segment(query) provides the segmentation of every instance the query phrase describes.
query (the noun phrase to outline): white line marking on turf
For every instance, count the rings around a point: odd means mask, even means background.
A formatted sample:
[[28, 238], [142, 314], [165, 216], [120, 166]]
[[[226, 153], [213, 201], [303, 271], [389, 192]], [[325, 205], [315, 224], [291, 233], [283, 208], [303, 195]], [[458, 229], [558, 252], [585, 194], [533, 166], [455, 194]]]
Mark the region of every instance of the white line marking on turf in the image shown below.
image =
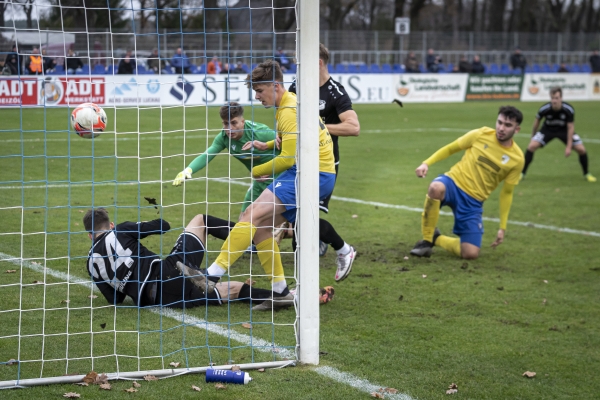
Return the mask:
[[[160, 132], [153, 133], [139, 134], [139, 140], [143, 141], [148, 140], [161, 140], [184, 139], [211, 138], [216, 137], [216, 134], [205, 134], [197, 135], [193, 134], [182, 136], [171, 136], [167, 135], [155, 136], [144, 136], [147, 135], [159, 135]], [[24, 139], [8, 139], [0, 140], [0, 143], [18, 143], [25, 142], [29, 143], [60, 142], [66, 142], [70, 139], [67, 137], [63, 138], [46, 138]], [[136, 137], [121, 137], [121, 135], [128, 135], [126, 134], [120, 133], [115, 140], [120, 141], [137, 141], [138, 139], [137, 133], [135, 133]], [[93, 141], [104, 142], [114, 142], [115, 138], [111, 136], [112, 137], [98, 137], [93, 139]], [[71, 141], [80, 139], [72, 136]]]
[[[324, 366], [313, 369], [319, 374], [327, 377], [338, 382], [346, 384], [361, 391], [368, 393], [378, 392], [381, 388], [385, 388], [385, 386], [375, 385], [366, 380], [357, 377], [351, 374], [343, 372], [328, 366]], [[413, 400], [412, 396], [402, 393], [391, 394], [387, 393], [382, 393], [385, 399], [404, 400]]]
[[[587, 236], [600, 237], [600, 232], [580, 230], [566, 227], [561, 227], [536, 223], [510, 220], [507, 223], [514, 225], [547, 230], [559, 232], [575, 234]], [[336, 196], [332, 196], [333, 200], [392, 209], [397, 209], [401, 210], [422, 213], [422, 208], [411, 207], [403, 205], [397, 205]], [[89, 183], [74, 183], [70, 185], [61, 185], [63, 184], [52, 185], [4, 186], [0, 186], [0, 189], [35, 189], [56, 188], [64, 188], [80, 186], [84, 187], [93, 185]], [[251, 186], [247, 183], [236, 180], [231, 180], [220, 178], [196, 178], [199, 180], [204, 179], [248, 187]], [[94, 186], [137, 185], [137, 182], [106, 182], [102, 183], [93, 184]], [[496, 222], [500, 223], [499, 218], [483, 217], [484, 221]], [[453, 216], [452, 212], [440, 211], [440, 215], [449, 216]], [[147, 183], [159, 183], [157, 182], [144, 182]]]
[[[147, 308], [145, 309], [155, 314], [165, 316], [174, 319], [178, 322], [214, 333], [234, 340], [248, 346], [252, 345], [256, 350], [267, 353], [272, 353], [274, 349], [278, 350], [277, 356], [289, 359], [295, 359], [296, 355], [293, 351], [256, 337], [250, 337], [249, 335], [238, 333], [232, 329], [228, 329], [209, 324], [204, 320], [170, 308], [161, 308]], [[36, 272], [43, 274], [52, 276], [60, 280], [81, 285], [98, 293], [100, 292], [95, 285], [90, 281], [49, 268], [45, 268], [40, 264], [19, 258], [0, 252], [0, 261], [7, 261], [17, 265], [26, 267]], [[340, 371], [332, 367], [316, 367], [314, 371], [324, 376], [341, 383], [346, 384], [356, 389], [369, 393], [375, 392], [385, 386], [375, 385], [366, 380], [358, 378], [351, 374]], [[414, 400], [409, 396], [401, 393], [395, 394], [389, 394], [385, 393], [385, 398], [403, 400]]]

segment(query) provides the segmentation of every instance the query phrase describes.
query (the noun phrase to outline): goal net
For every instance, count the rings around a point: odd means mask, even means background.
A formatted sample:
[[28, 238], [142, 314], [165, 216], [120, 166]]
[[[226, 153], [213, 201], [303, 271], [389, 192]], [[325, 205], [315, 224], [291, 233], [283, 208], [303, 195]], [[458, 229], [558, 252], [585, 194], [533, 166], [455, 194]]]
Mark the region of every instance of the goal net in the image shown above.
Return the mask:
[[[115, 224], [163, 219], [171, 224], [168, 233], [148, 235], [139, 243], [164, 259], [188, 223], [199, 213], [237, 222], [251, 180], [249, 170], [233, 155], [231, 143], [179, 187], [171, 185], [176, 176], [211, 146], [224, 128], [218, 110], [228, 102], [237, 102], [244, 106], [244, 118], [275, 129], [275, 109], [265, 109], [245, 85], [246, 74], [257, 64], [271, 57], [288, 64], [284, 79], [287, 88], [297, 74], [308, 78], [299, 81], [299, 132], [303, 126], [316, 127], [318, 96], [318, 3], [313, 0], [194, 0], [188, 1], [54, 0], [6, 4], [5, 19], [13, 25], [1, 28], [3, 59], [12, 53], [18, 60], [19, 74], [0, 77], [0, 222], [0, 388], [78, 381], [89, 371], [108, 374], [109, 378], [139, 378], [149, 374], [161, 377], [239, 365], [246, 369], [318, 362], [318, 279], [316, 195], [309, 182], [316, 177], [317, 135], [299, 135], [297, 159], [299, 182], [298, 251], [292, 251], [291, 239], [281, 242], [281, 255], [288, 287], [298, 291], [294, 307], [277, 312], [255, 312], [249, 297], [191, 307], [139, 306], [130, 298], [112, 306], [88, 274], [88, 253], [92, 244], [82, 219], [89, 209], [104, 207]], [[101, 106], [107, 114], [107, 129], [94, 139], [81, 138], [70, 125], [73, 108], [88, 101]], [[272, 286], [255, 253], [247, 252], [230, 269], [220, 282], [239, 283], [270, 290]], [[202, 268], [208, 268], [219, 254], [223, 241], [207, 234]], [[118, 266], [123, 255], [116, 248], [113, 259]]]

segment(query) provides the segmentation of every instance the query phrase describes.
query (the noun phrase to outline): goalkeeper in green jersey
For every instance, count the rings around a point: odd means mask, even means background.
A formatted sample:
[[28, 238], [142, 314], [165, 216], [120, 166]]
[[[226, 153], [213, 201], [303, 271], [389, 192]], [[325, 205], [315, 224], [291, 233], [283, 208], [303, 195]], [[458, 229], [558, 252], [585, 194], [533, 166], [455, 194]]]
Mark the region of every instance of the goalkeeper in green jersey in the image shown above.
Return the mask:
[[[250, 171], [256, 166], [270, 161], [280, 153], [279, 142], [274, 131], [263, 124], [247, 121], [243, 117], [244, 109], [238, 102], [231, 102], [222, 106], [219, 111], [223, 126], [223, 130], [218, 134], [210, 147], [196, 158], [182, 171], [176, 177], [173, 182], [173, 186], [180, 186], [185, 179], [191, 179], [192, 174], [203, 169], [219, 153], [225, 149], [229, 149], [229, 154], [237, 159]], [[264, 181], [254, 180], [245, 197], [241, 212], [245, 211], [248, 206], [268, 187], [273, 180], [269, 179]], [[268, 142], [274, 142], [275, 146], [268, 150]]]

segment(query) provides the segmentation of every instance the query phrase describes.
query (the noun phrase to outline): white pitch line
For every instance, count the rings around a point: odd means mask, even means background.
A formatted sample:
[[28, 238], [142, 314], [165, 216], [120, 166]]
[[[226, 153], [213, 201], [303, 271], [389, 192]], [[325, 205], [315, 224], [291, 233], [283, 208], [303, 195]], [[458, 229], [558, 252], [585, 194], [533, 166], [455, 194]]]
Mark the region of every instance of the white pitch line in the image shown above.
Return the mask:
[[[566, 227], [561, 227], [530, 222], [509, 220], [508, 224], [565, 233], [577, 234], [587, 236], [600, 237], [600, 232], [580, 230]], [[364, 205], [375, 206], [383, 208], [395, 209], [422, 213], [422, 208], [413, 207], [402, 205], [397, 205], [337, 196], [332, 196], [331, 198], [338, 201], [353, 203]], [[61, 185], [48, 185], [10, 186], [4, 187], [0, 185], [0, 190], [5, 189], [45, 189], [46, 187], [57, 188], [62, 188], [82, 186], [83, 187], [93, 185], [89, 183], [81, 183], [83, 184]], [[196, 178], [201, 181], [205, 179], [218, 182], [249, 187], [248, 183], [235, 180], [231, 180], [220, 178]], [[136, 185], [139, 183], [133, 182], [127, 182], [123, 183], [115, 182], [102, 183], [94, 184], [94, 186], [117, 185]], [[483, 220], [498, 223], [500, 222], [498, 218], [483, 217]], [[453, 216], [452, 212], [440, 211], [440, 215], [449, 216]], [[146, 182], [149, 183], [159, 183], [157, 182]]]
[[[288, 349], [259, 338], [239, 333], [233, 330], [209, 324], [204, 320], [170, 308], [157, 308], [145, 308], [156, 315], [172, 318], [178, 322], [234, 340], [247, 346], [251, 345], [260, 352], [271, 353], [276, 349], [278, 358], [296, 359], [296, 353]], [[4, 253], [0, 252], [0, 261], [7, 261], [19, 266], [24, 266], [36, 272], [52, 276], [60, 280], [81, 285], [98, 293], [97, 287], [90, 281], [49, 268], [45, 268], [40, 264], [14, 257]], [[368, 393], [376, 392], [384, 386], [373, 384], [366, 380], [358, 378], [351, 374], [340, 371], [332, 367], [316, 367], [313, 371], [338, 382]], [[409, 396], [401, 393], [391, 394], [386, 393], [384, 398], [402, 400], [414, 400]]]
[[327, 366], [314, 368], [314, 371], [320, 374], [338, 382], [343, 383], [363, 392], [368, 393], [378, 392], [382, 394], [384, 399], [403, 400], [414, 400], [414, 398], [406, 394], [402, 393], [391, 394], [386, 392], [379, 392], [380, 389], [385, 388], [385, 386], [377, 385], [348, 373], [340, 371], [334, 368]]
[[[218, 136], [215, 134], [209, 134], [193, 135], [193, 134], [181, 136], [182, 135], [176, 136], [163, 135], [157, 136], [150, 136], [140, 135], [138, 139], [137, 133], [135, 133], [136, 137], [122, 137], [119, 135], [127, 135], [120, 132], [116, 139], [117, 141], [158, 140], [185, 139], [208, 138], [212, 138]], [[69, 138], [47, 138], [25, 139], [8, 139], [0, 140], [0, 143], [19, 143], [23, 142], [32, 143], [57, 142], [68, 142]], [[93, 138], [93, 141], [100, 142], [114, 142], [116, 138], [112, 137], [108, 138], [104, 137]], [[160, 134], [160, 131], [155, 133], [148, 133], [148, 135], [156, 134]], [[73, 137], [69, 140], [80, 140], [76, 137]]]

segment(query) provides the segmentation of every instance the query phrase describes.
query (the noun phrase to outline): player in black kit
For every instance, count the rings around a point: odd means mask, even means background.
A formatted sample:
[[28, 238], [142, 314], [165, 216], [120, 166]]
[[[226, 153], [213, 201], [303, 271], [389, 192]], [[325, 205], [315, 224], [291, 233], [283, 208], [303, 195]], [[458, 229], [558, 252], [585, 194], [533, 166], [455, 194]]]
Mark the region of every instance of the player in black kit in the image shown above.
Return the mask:
[[[565, 157], [569, 157], [573, 148], [579, 155], [579, 161], [581, 165], [585, 179], [589, 182], [596, 182], [597, 179], [588, 171], [588, 158], [586, 150], [580, 137], [575, 133], [574, 122], [575, 111], [572, 105], [562, 101], [562, 89], [559, 87], [550, 88], [551, 102], [545, 104], [538, 110], [533, 127], [532, 138], [527, 148], [525, 156], [525, 162], [521, 177], [524, 178], [528, 168], [533, 160], [533, 154], [538, 148], [543, 147], [556, 137], [566, 145], [565, 152]], [[540, 131], [538, 131], [539, 123], [542, 118], [545, 119]]]
[[[356, 113], [352, 108], [352, 103], [347, 93], [342, 85], [331, 78], [327, 67], [330, 57], [328, 49], [321, 43], [319, 49], [319, 83], [320, 87], [319, 96], [319, 113], [332, 137], [336, 175], [336, 180], [339, 168], [339, 153], [338, 136], [358, 136], [360, 132], [360, 124]], [[354, 248], [343, 240], [328, 221], [320, 218], [319, 222], [320, 236], [320, 254], [324, 255], [328, 245], [332, 246], [337, 254], [337, 267], [335, 281], [341, 281], [348, 276], [357, 253]], [[320, 209], [327, 214], [331, 195], [324, 200], [320, 202]], [[293, 82], [289, 89], [290, 92], [296, 92], [296, 86]]]
[[200, 271], [205, 251], [204, 243], [206, 232], [223, 239], [229, 234], [231, 222], [200, 214], [194, 217], [179, 236], [171, 252], [164, 260], [144, 246], [139, 241], [151, 235], [162, 234], [170, 230], [170, 225], [166, 220], [160, 219], [144, 222], [123, 222], [115, 226], [104, 208], [88, 210], [83, 219], [84, 226], [93, 244], [88, 254], [87, 269], [95, 284], [110, 304], [121, 304], [128, 295], [138, 307], [160, 305], [177, 308], [192, 307], [208, 304], [218, 305], [224, 302], [237, 299], [247, 302], [251, 299], [257, 304], [271, 297], [271, 290], [255, 288], [245, 283], [233, 281], [218, 283], [214, 291], [207, 296], [205, 292], [206, 282], [202, 286], [198, 280], [203, 274], [187, 279], [181, 274], [184, 269], [188, 276], [191, 271]]

